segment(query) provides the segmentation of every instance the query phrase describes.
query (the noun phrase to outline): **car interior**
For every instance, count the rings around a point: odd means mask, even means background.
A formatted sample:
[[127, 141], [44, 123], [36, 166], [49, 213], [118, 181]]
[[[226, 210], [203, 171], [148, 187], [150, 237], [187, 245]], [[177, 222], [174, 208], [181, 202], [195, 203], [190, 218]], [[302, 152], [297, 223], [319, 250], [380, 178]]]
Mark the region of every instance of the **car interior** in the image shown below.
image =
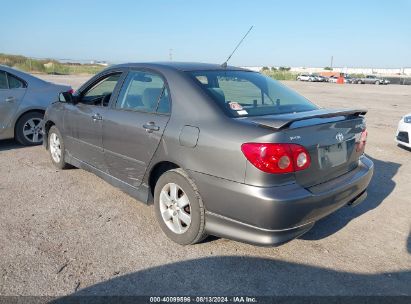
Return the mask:
[[170, 110], [170, 106], [168, 90], [164, 82], [160, 76], [142, 72], [134, 71], [127, 78], [117, 101], [116, 108], [121, 109], [125, 109], [148, 112], [168, 113]]
[[[217, 102], [222, 107], [230, 112], [230, 115], [237, 117], [245, 115], [250, 116], [255, 116], [299, 112], [313, 110], [312, 104], [303, 104], [295, 103], [293, 98], [286, 95], [279, 89], [274, 93], [268, 88], [264, 90], [249, 80], [245, 78], [232, 77], [228, 76], [223, 77], [211, 75], [194, 74], [198, 81]], [[231, 108], [233, 102], [237, 103], [245, 112], [240, 112]], [[269, 97], [266, 92], [271, 92]]]
[[108, 106], [111, 96], [111, 95], [115, 88], [120, 78], [121, 73], [117, 73], [110, 75], [96, 83], [92, 87], [81, 94], [78, 101], [83, 104], [101, 106]]

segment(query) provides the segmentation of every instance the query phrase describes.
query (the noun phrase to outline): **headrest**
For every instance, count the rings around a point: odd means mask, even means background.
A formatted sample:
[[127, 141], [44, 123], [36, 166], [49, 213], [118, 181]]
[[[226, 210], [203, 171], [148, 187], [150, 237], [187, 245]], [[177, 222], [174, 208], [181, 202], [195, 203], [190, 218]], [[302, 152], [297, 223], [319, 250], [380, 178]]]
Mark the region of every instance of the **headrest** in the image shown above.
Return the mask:
[[216, 99], [220, 102], [224, 104], [225, 102], [225, 96], [224, 91], [220, 88], [215, 87], [213, 88], [208, 88], [208, 89]]

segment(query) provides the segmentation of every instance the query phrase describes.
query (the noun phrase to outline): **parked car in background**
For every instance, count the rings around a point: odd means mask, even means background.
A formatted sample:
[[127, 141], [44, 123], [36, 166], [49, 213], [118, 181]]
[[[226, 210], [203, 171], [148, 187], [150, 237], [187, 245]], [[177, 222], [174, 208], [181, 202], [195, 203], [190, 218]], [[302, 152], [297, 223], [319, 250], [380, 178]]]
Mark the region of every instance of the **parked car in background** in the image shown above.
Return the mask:
[[344, 79], [344, 83], [352, 84], [353, 82], [353, 78], [352, 78], [349, 76], [345, 76]]
[[338, 77], [337, 77], [333, 75], [329, 77], [328, 78], [328, 82], [333, 83], [337, 83]]
[[326, 82], [327, 80], [327, 78], [323, 76], [319, 75], [315, 75], [315, 81], [318, 82]]
[[390, 81], [380, 78], [374, 75], [368, 75], [365, 77], [361, 78], [357, 78], [353, 79], [353, 82], [359, 84], [369, 84], [382, 85], [386, 85], [390, 83]]
[[316, 81], [316, 79], [314, 75], [302, 74], [298, 76], [297, 75], [297, 80], [301, 81], [305, 81], [312, 82]]
[[199, 63], [168, 63], [123, 64], [111, 67], [96, 75], [73, 94], [68, 92], [60, 94], [60, 101], [50, 105], [45, 114], [45, 145], [53, 165], [63, 169], [69, 164], [91, 171], [145, 203], [153, 203], [158, 223], [165, 235], [177, 243], [185, 245], [199, 242], [208, 234], [260, 245], [282, 244], [308, 231], [317, 220], [348, 204], [356, 205], [364, 200], [373, 171], [373, 162], [364, 155], [367, 133], [365, 125], [365, 110], [330, 110], [322, 109], [275, 80], [258, 73], [234, 67]]
[[43, 139], [42, 126], [42, 120], [47, 106], [52, 102], [57, 100], [59, 92], [70, 90], [69, 86], [58, 85], [47, 82], [26, 73], [13, 69], [9, 67], [0, 65], [0, 139], [5, 139], [14, 138], [23, 145], [32, 145], [41, 144]]
[[402, 118], [398, 124], [397, 132], [396, 133], [396, 140], [398, 144], [411, 148], [410, 136], [411, 132], [411, 112], [403, 117]]

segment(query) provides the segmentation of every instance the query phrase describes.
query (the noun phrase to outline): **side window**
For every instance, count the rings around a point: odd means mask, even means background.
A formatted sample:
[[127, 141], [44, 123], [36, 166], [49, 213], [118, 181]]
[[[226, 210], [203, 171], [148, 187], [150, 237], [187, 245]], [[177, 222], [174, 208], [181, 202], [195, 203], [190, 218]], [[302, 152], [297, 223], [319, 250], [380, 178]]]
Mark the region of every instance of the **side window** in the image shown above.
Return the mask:
[[195, 76], [200, 83], [204, 85], [208, 85], [209, 83], [208, 84], [208, 79], [207, 77], [202, 75], [197, 75], [199, 76]]
[[108, 106], [109, 101], [112, 94], [121, 76], [121, 73], [115, 73], [117, 74], [112, 74], [100, 81], [96, 84], [90, 89], [84, 93], [82, 95], [80, 102], [85, 104], [92, 105]]
[[14, 76], [10, 74], [7, 73], [8, 81], [10, 90], [11, 89], [25, 88], [25, 84], [20, 80]]
[[6, 73], [2, 71], [0, 71], [0, 89], [8, 89], [8, 85], [6, 75]]
[[148, 112], [168, 113], [170, 111], [169, 94], [164, 82], [161, 76], [152, 73], [140, 71], [131, 71], [128, 76], [119, 95], [116, 105], [116, 109], [134, 110]]

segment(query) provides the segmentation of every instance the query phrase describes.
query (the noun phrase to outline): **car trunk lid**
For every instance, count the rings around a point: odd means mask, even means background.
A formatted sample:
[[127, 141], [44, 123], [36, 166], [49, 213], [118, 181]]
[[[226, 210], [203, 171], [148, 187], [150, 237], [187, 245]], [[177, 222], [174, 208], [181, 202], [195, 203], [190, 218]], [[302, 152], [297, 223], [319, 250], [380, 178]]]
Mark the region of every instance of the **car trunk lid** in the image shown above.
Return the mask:
[[298, 144], [304, 146], [310, 154], [311, 164], [309, 168], [294, 173], [297, 183], [307, 188], [317, 185], [342, 175], [354, 169], [358, 166], [358, 162], [359, 158], [363, 152], [357, 150], [361, 135], [365, 128], [365, 120], [363, 116], [366, 112], [365, 110], [333, 110], [331, 111], [322, 109], [314, 111], [294, 113], [290, 114], [259, 117], [249, 117], [248, 119], [262, 127], [273, 129], [276, 133], [281, 132], [281, 142]]

